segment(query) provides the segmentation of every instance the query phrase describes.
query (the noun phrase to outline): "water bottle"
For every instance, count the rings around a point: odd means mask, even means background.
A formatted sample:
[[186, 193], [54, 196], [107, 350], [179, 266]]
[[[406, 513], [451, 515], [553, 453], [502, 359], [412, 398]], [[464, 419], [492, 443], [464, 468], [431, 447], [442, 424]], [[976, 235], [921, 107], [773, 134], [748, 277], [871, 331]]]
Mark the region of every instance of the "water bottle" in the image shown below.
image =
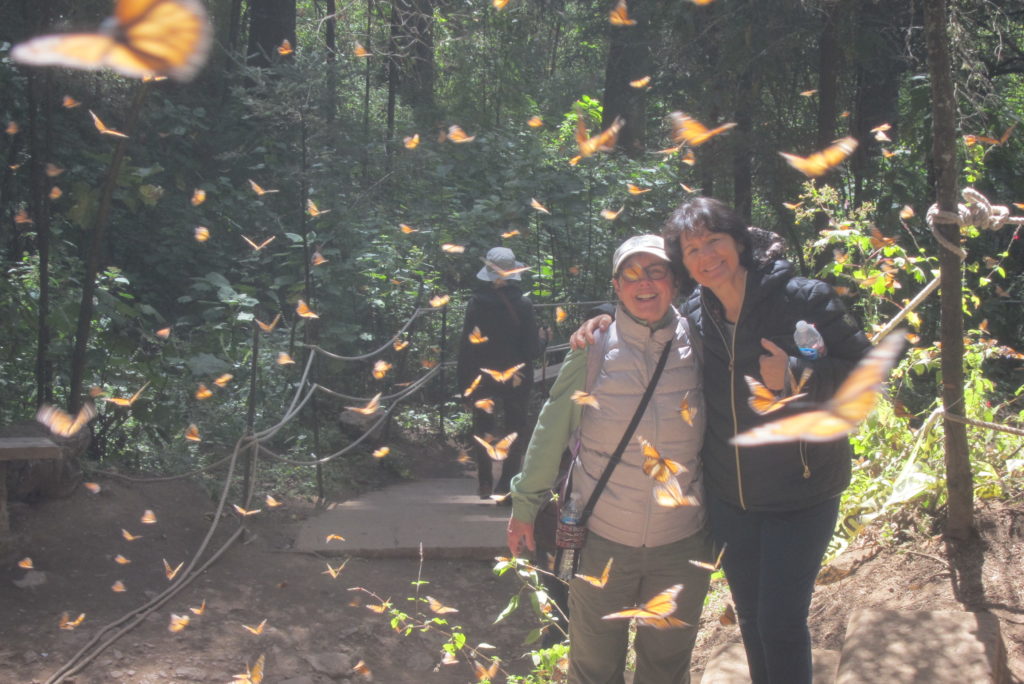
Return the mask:
[[826, 346], [822, 337], [813, 324], [801, 320], [796, 322], [796, 327], [793, 339], [801, 354], [804, 358], [813, 359], [823, 358], [826, 354]]
[[[572, 579], [576, 556], [579, 549], [571, 548], [561, 548], [561, 557], [557, 571], [557, 576], [564, 581], [568, 581]], [[567, 525], [576, 525], [580, 522], [581, 510], [579, 506], [578, 497], [577, 493], [572, 493], [569, 498], [566, 504], [560, 511], [560, 522]]]

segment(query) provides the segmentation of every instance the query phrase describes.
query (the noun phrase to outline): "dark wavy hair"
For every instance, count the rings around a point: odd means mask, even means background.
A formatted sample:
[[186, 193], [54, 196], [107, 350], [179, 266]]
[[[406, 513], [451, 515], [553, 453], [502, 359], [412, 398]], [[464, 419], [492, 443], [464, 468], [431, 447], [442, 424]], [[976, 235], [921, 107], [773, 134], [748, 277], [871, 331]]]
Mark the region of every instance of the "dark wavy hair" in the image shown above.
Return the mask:
[[734, 239], [739, 249], [740, 264], [749, 270], [755, 270], [760, 267], [754, 256], [752, 239], [745, 221], [733, 210], [721, 201], [706, 197], [696, 197], [684, 203], [674, 210], [663, 226], [662, 231], [666, 252], [683, 292], [691, 291], [697, 284], [684, 267], [680, 242], [681, 236], [694, 236], [705, 232], [726, 233]]

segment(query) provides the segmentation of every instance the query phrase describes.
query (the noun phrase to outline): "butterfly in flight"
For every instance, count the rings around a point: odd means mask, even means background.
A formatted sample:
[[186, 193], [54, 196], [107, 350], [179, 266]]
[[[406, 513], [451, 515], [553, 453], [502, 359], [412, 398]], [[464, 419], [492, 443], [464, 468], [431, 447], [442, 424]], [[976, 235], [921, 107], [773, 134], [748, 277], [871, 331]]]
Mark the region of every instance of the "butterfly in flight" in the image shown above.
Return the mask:
[[477, 435], [473, 436], [476, 441], [481, 444], [490, 458], [496, 461], [504, 461], [508, 456], [508, 452], [511, 445], [517, 437], [517, 432], [512, 432], [492, 445]]
[[372, 376], [376, 379], [383, 379], [392, 368], [392, 364], [384, 360], [376, 361], [372, 370]]
[[437, 614], [442, 614], [455, 613], [459, 612], [458, 609], [445, 605], [438, 600], [430, 596], [425, 596], [426, 599], [429, 605], [431, 611]]
[[527, 121], [527, 125], [533, 128], [538, 128], [543, 126], [543, 122], [542, 118], [538, 115], [534, 115]]
[[111, 397], [105, 397], [104, 400], [122, 407], [131, 407], [150, 383], [147, 381], [144, 385], [129, 398]]
[[484, 335], [483, 335], [479, 327], [480, 326], [475, 326], [468, 336], [468, 340], [473, 344], [481, 344], [487, 342], [490, 338]]
[[476, 137], [467, 135], [461, 127], [457, 125], [453, 125], [448, 128], [447, 137], [451, 142], [458, 144], [472, 142]]
[[669, 122], [672, 130], [671, 139], [677, 143], [685, 143], [693, 147], [699, 146], [713, 137], [722, 133], [736, 126], [736, 123], [726, 123], [712, 129], [707, 128], [697, 120], [682, 112], [677, 111], [668, 114]]
[[641, 606], [636, 606], [604, 616], [602, 619], [636, 619], [638, 625], [645, 625], [661, 629], [687, 626], [685, 622], [671, 615], [676, 609], [677, 605], [675, 599], [683, 588], [683, 584], [676, 584], [661, 592], [653, 597]]
[[198, 428], [195, 424], [190, 424], [187, 428], [184, 435], [185, 439], [189, 441], [202, 441]]
[[609, 23], [614, 26], [619, 26], [623, 27], [634, 26], [637, 22], [629, 17], [626, 0], [618, 0], [617, 4], [613, 8], [609, 14]]
[[291, 43], [288, 39], [285, 39], [276, 49], [279, 55], [284, 56], [294, 54], [294, 49]]
[[265, 189], [252, 180], [248, 179], [251, 188], [258, 196], [262, 196], [266, 194], [275, 193], [280, 191], [276, 189]]
[[70, 619], [69, 613], [64, 612], [59, 621], [59, 628], [63, 630], [73, 630], [83, 622], [86, 614], [82, 613], [74, 620]]
[[697, 409], [691, 406], [687, 397], [684, 396], [681, 402], [679, 410], [681, 418], [689, 425], [692, 427], [694, 423], [694, 420], [697, 415]]
[[244, 624], [242, 625], [246, 630], [255, 635], [261, 635], [263, 632], [267, 622], [267, 619], [263, 619], [256, 627], [249, 626]]
[[822, 175], [845, 160], [856, 150], [858, 143], [854, 137], [844, 137], [825, 149], [805, 157], [783, 152], [778, 152], [792, 167], [809, 177], [817, 177]]
[[523, 265], [509, 269], [504, 269], [493, 262], [483, 257], [480, 258], [488, 268], [498, 274], [502, 278], [509, 278], [512, 276], [532, 269], [532, 267]]
[[296, 313], [301, 317], [315, 319], [320, 318], [314, 311], [313, 312], [303, 299], [298, 299], [296, 307]]
[[181, 615], [171, 614], [168, 629], [170, 632], [175, 633], [180, 632], [186, 628], [190, 622], [190, 616], [186, 615]]
[[172, 568], [166, 559], [162, 559], [166, 576], [168, 580], [173, 580], [176, 576], [183, 566], [184, 562], [179, 563], [176, 567]]
[[260, 328], [264, 333], [269, 333], [274, 330], [281, 319], [281, 315], [279, 312], [272, 321], [268, 324], [263, 322], [258, 319], [254, 319]]
[[110, 69], [128, 77], [144, 78], [165, 75], [180, 81], [190, 81], [207, 60], [213, 32], [202, 2], [198, 0], [117, 0], [113, 16], [104, 21], [96, 32], [44, 35], [17, 45], [11, 52], [12, 59], [22, 63], [37, 66], [60, 66], [85, 70]]
[[315, 218], [330, 212], [332, 210], [319, 210], [317, 206], [311, 199], [307, 199], [306, 208], [307, 212], [311, 217]]
[[642, 447], [642, 452], [644, 459], [642, 466], [643, 472], [657, 482], [664, 483], [674, 478], [677, 474], [688, 471], [686, 467], [674, 460], [662, 457], [655, 447], [646, 439], [638, 437]]
[[530, 205], [532, 208], [542, 213], [550, 215], [551, 213], [546, 207], [535, 198], [531, 198]]
[[608, 581], [610, 574], [610, 570], [613, 562], [613, 558], [609, 557], [600, 577], [595, 577], [583, 574], [575, 574], [576, 577], [583, 580], [588, 583], [597, 588], [604, 588]]
[[897, 329], [875, 346], [853, 370], [839, 387], [833, 397], [816, 409], [757, 426], [732, 438], [732, 443], [741, 446], [749, 446], [796, 441], [822, 442], [834, 440], [850, 433], [871, 413], [890, 370], [895, 364], [905, 344], [905, 331]]
[[[799, 392], [806, 380], [802, 381], [796, 389], [794, 394], [784, 397], [778, 396], [771, 390], [751, 376], [744, 376], [751, 393], [747, 403], [756, 414], [763, 415], [779, 410], [789, 403], [807, 395]], [[809, 377], [805, 370], [804, 376]]]
[[345, 407], [346, 409], [365, 415], [372, 415], [379, 409], [382, 393], [377, 393], [364, 407]]
[[245, 673], [233, 675], [233, 679], [232, 684], [262, 684], [264, 675], [265, 659], [265, 654], [261, 654], [257, 659], [251, 670], [247, 665]]
[[599, 151], [611, 151], [616, 144], [618, 135], [626, 121], [621, 117], [616, 117], [609, 127], [597, 135], [590, 137], [584, 121], [584, 115], [581, 109], [577, 108], [576, 140], [581, 156], [588, 157]]
[[[484, 368], [480, 369], [482, 373], [486, 373], [497, 382], [504, 383], [517, 376], [519, 371], [525, 366], [525, 363], [521, 363], [507, 369], [500, 371]], [[518, 382], [513, 384], [517, 386]]]
[[577, 390], [570, 396], [570, 400], [579, 405], [584, 406], [590, 406], [596, 410], [600, 410], [600, 406], [598, 401], [594, 395], [581, 390]]
[[88, 111], [93, 120], [94, 126], [101, 134], [122, 138], [129, 138], [126, 134], [110, 128], [106, 126], [92, 110]]
[[675, 508], [685, 506], [699, 506], [700, 502], [698, 498], [694, 496], [684, 494], [677, 478], [672, 477], [664, 482], [660, 482], [656, 484], [653, 491], [653, 495], [657, 504], [664, 507], [671, 508]]
[[710, 572], [715, 572], [719, 570], [721, 566], [722, 559], [724, 555], [727, 544], [723, 544], [714, 564], [695, 560], [690, 560], [689, 562], [694, 565]]
[[272, 241], [276, 239], [276, 235], [273, 235], [262, 242], [258, 244], [251, 239], [246, 236], [242, 235], [243, 238], [249, 245], [254, 251], [259, 251], [271, 243]]
[[74, 418], [56, 406], [43, 404], [36, 413], [36, 420], [50, 429], [52, 433], [62, 437], [70, 437], [76, 434], [97, 415], [95, 407], [91, 402], [83, 405]]
[[624, 204], [619, 210], [603, 209], [600, 213], [601, 217], [607, 220], [613, 220], [617, 219], [624, 209]]

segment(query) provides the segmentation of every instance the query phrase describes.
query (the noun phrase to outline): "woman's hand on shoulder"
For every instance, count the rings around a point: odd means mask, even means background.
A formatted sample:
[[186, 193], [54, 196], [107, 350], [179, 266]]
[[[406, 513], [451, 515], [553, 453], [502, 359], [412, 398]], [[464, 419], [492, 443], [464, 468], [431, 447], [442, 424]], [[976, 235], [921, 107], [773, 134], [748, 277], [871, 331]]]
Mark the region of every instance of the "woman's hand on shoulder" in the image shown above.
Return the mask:
[[612, 322], [612, 317], [606, 314], [602, 314], [584, 322], [570, 337], [570, 344], [572, 349], [582, 349], [595, 342], [594, 333], [598, 330], [607, 331]]

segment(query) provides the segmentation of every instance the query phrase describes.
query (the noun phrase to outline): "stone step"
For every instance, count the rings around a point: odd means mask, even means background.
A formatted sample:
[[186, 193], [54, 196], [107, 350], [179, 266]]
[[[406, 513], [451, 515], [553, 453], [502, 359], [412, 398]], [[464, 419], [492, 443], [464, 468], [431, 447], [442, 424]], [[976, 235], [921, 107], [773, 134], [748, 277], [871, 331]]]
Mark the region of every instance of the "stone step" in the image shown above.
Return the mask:
[[956, 611], [905, 611], [865, 608], [855, 610], [849, 618], [838, 670], [837, 684], [918, 684], [1007, 684], [1010, 680], [1005, 650], [997, 618], [989, 613], [972, 613]]
[[[748, 669], [745, 651], [741, 643], [722, 644], [711, 654], [702, 677], [694, 684], [750, 684], [751, 680]], [[835, 684], [837, 668], [840, 660], [840, 652], [831, 650], [816, 649], [812, 650], [813, 667], [813, 680], [815, 684]]]

